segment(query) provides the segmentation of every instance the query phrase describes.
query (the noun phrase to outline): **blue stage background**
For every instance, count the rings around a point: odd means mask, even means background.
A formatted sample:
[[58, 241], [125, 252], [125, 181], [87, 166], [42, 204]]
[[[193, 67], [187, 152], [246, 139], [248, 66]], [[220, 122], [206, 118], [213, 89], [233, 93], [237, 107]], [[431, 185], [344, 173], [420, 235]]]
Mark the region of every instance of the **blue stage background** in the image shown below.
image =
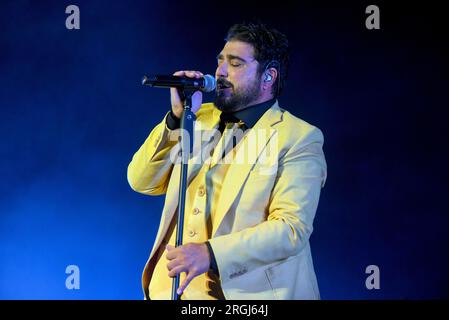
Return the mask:
[[[259, 19], [287, 34], [292, 46], [291, 66], [288, 83], [279, 104], [294, 114], [322, 129], [325, 136], [325, 152], [328, 164], [328, 181], [322, 193], [311, 239], [315, 267], [323, 299], [406, 299], [449, 298], [447, 151], [447, 111], [448, 67], [447, 35], [443, 31], [443, 10], [436, 3], [413, 7], [405, 2], [394, 7], [383, 2], [371, 3], [362, 1], [344, 5], [304, 2], [266, 6], [260, 3], [220, 2], [208, 4], [168, 1], [0, 1], [0, 299], [142, 299], [140, 276], [156, 235], [164, 197], [150, 197], [134, 193], [127, 184], [126, 173], [128, 162], [152, 129], [170, 108], [168, 90], [146, 88], [139, 85], [143, 74], [171, 73], [177, 70], [192, 69], [214, 74], [216, 64], [215, 56], [221, 50], [228, 27], [237, 22]], [[381, 30], [365, 29], [365, 7], [377, 3], [381, 13]], [[81, 13], [81, 30], [67, 30], [65, 8], [71, 4], [79, 5]], [[380, 290], [366, 290], [367, 265], [379, 265], [381, 275]], [[67, 290], [65, 268], [73, 264], [80, 267], [80, 290]]]

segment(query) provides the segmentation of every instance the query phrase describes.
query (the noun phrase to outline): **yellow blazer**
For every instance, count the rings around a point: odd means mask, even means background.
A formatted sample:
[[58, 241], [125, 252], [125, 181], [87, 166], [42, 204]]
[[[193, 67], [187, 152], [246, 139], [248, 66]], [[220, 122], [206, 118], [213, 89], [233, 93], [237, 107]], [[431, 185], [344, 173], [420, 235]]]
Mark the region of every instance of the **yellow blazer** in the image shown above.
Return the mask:
[[[277, 101], [245, 135], [237, 147], [236, 157], [249, 151], [242, 147], [251, 134], [262, 131], [264, 138], [258, 140], [258, 148], [249, 152], [256, 161], [230, 164], [218, 203], [210, 242], [217, 261], [222, 289], [226, 299], [319, 299], [319, 291], [313, 265], [309, 239], [313, 229], [313, 221], [317, 208], [321, 189], [326, 181], [327, 167], [322, 147], [324, 139], [320, 130], [279, 107]], [[177, 207], [180, 166], [170, 161], [170, 152], [175, 145], [179, 130], [169, 131], [164, 120], [158, 124], [134, 156], [128, 168], [128, 181], [133, 190], [150, 195], [166, 194], [165, 202], [159, 228], [153, 248], [143, 271], [142, 284], [144, 295], [148, 299], [148, 287], [156, 261], [155, 257]], [[194, 130], [211, 130], [218, 124], [220, 112], [212, 103], [205, 103], [197, 113]], [[189, 161], [189, 168], [197, 163], [195, 157]], [[267, 152], [268, 146], [273, 152]]]

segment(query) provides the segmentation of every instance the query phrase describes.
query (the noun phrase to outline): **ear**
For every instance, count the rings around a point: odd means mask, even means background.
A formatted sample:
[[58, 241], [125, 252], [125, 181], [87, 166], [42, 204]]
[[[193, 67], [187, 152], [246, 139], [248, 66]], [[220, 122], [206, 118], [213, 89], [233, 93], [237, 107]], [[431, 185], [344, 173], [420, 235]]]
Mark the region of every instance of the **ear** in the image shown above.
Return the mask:
[[265, 73], [265, 77], [264, 81], [267, 82], [272, 81], [272, 77], [270, 73], [268, 72]]
[[273, 68], [268, 68], [263, 75], [263, 88], [266, 89], [271, 89], [273, 86], [277, 79], [278, 75], [277, 69]]

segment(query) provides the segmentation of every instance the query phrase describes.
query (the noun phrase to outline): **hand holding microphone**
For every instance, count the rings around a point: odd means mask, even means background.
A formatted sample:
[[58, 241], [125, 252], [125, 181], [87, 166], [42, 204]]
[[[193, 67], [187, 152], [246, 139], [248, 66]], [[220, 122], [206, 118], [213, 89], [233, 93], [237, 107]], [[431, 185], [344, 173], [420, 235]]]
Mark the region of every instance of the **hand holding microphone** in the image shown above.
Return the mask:
[[214, 77], [210, 75], [205, 75], [198, 71], [177, 71], [171, 76], [158, 75], [150, 77], [144, 77], [143, 82], [144, 85], [148, 85], [154, 87], [170, 88], [171, 96], [171, 101], [172, 111], [175, 116], [179, 118], [181, 117], [184, 108], [179, 89], [183, 88], [188, 89], [197, 90], [192, 96], [192, 104], [191, 109], [195, 114], [201, 106], [202, 100], [202, 91], [209, 92], [214, 90], [216, 85]]
[[[180, 96], [178, 88], [174, 88], [170, 88], [171, 98], [171, 105], [173, 113], [177, 118], [181, 118], [184, 107], [183, 102]], [[192, 102], [191, 111], [196, 114], [196, 112], [200, 109], [202, 102], [202, 91], [196, 91], [192, 96]], [[177, 71], [172, 75], [183, 77], [194, 78], [198, 79], [204, 76], [201, 72], [197, 71]]]

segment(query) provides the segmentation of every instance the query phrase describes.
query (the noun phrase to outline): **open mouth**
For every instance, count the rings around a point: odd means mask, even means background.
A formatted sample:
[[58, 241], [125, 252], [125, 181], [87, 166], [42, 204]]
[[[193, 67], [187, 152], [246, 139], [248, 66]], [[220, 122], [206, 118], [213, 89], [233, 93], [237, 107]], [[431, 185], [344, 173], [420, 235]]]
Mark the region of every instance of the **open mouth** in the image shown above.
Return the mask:
[[222, 81], [218, 81], [217, 84], [217, 88], [218, 90], [222, 90], [227, 89], [232, 87], [233, 86], [229, 83], [224, 82]]

